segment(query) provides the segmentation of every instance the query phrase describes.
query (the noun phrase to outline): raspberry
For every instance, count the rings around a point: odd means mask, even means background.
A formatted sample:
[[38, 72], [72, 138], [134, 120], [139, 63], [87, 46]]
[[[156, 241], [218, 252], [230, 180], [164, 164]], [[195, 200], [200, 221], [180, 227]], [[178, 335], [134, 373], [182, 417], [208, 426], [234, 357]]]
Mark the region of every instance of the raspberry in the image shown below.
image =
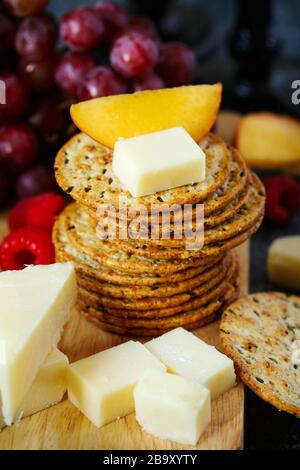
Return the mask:
[[25, 265], [30, 265], [32, 264], [39, 265], [52, 264], [55, 260], [55, 253], [50, 234], [44, 230], [34, 227], [20, 227], [8, 234], [3, 240], [0, 246], [0, 268], [3, 270], [18, 270], [23, 269]]
[[137, 78], [145, 76], [151, 72], [158, 59], [158, 47], [155, 41], [151, 38], [143, 34], [136, 32], [130, 32], [127, 34], [121, 35], [114, 41], [110, 56], [110, 60], [113, 68], [119, 73], [126, 78]]
[[12, 210], [9, 219], [10, 231], [23, 226], [29, 226], [36, 227], [51, 231], [56, 217], [62, 210], [64, 206], [63, 198], [59, 195], [52, 193], [46, 193], [31, 197], [19, 202]]
[[279, 175], [267, 177], [263, 180], [266, 190], [266, 219], [273, 223], [280, 225], [286, 225], [300, 207], [300, 185], [296, 180], [289, 176], [285, 175]]
[[168, 86], [172, 87], [186, 85], [190, 84], [192, 81], [196, 66], [196, 59], [193, 51], [186, 45], [179, 43], [169, 43], [162, 46], [160, 59], [156, 70]]

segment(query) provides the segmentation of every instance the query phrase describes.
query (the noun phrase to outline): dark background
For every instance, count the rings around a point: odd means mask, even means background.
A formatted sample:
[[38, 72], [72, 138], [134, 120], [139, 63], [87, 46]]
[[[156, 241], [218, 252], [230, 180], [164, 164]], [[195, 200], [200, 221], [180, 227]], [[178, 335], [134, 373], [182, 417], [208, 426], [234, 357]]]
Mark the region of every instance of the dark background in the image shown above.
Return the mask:
[[[241, 110], [246, 112], [252, 109], [265, 109], [300, 116], [300, 106], [293, 105], [291, 101], [291, 84], [293, 80], [300, 79], [300, 0], [273, 0], [272, 5], [272, 15], [267, 19], [266, 36], [267, 59], [272, 57], [267, 72], [259, 70], [257, 62], [261, 49], [255, 52], [249, 64], [247, 73], [251, 75], [251, 69], [257, 72], [253, 78], [255, 84], [254, 96], [247, 100], [240, 99], [245, 89], [237, 79], [239, 60], [235, 48], [238, 43], [233, 33], [239, 31], [236, 15], [238, 2], [234, 0], [180, 0], [166, 2], [162, 0], [120, 1], [130, 12], [141, 14], [148, 10], [156, 20], [162, 35], [166, 40], [181, 40], [191, 45], [197, 54], [199, 64], [195, 81], [212, 83], [220, 79], [224, 85], [223, 107]], [[246, 399], [245, 449], [300, 449], [300, 421], [290, 415], [278, 411], [247, 390]], [[300, 233], [300, 212], [292, 222], [284, 228], [273, 228], [265, 222], [259, 232], [253, 237], [251, 245], [251, 281], [250, 288], [252, 292], [275, 289], [267, 280], [266, 269], [266, 258], [269, 245], [277, 236]], [[52, 0], [49, 8], [55, 15], [60, 16], [74, 6], [94, 3], [86, 0]], [[261, 6], [266, 0], [250, 1], [242, 0], [251, 6], [252, 24], [255, 31], [260, 30]]]

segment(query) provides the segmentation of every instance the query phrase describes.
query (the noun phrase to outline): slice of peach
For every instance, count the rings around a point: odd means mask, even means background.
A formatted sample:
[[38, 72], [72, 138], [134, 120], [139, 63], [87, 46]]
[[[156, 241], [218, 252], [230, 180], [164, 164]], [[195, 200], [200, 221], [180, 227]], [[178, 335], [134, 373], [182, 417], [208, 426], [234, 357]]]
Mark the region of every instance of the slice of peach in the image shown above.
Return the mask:
[[254, 113], [243, 116], [238, 126], [235, 141], [237, 147], [246, 160], [249, 165], [258, 168], [275, 169], [294, 164], [300, 161], [300, 123], [296, 120], [288, 116], [275, 114], [266, 112]]
[[214, 85], [199, 85], [148, 91], [98, 98], [72, 105], [71, 110], [72, 119], [79, 129], [94, 139], [111, 148], [120, 137], [127, 138], [178, 126], [184, 127], [197, 142], [211, 129], [214, 124], [221, 101], [222, 85], [218, 83]]

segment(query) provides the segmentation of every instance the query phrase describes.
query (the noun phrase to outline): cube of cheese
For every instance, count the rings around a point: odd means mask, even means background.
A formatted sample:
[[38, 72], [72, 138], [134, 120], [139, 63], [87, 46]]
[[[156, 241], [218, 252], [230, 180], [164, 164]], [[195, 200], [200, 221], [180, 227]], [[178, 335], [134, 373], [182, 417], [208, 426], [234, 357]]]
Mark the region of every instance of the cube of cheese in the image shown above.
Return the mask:
[[115, 144], [112, 167], [114, 172], [119, 179], [124, 188], [128, 190], [132, 196], [137, 197], [146, 195], [184, 185], [203, 181], [205, 179], [206, 157], [202, 149], [182, 127], [178, 127], [126, 139], [121, 139]]
[[[17, 415], [19, 419], [24, 418], [40, 411], [56, 404], [61, 401], [66, 391], [66, 379], [68, 360], [67, 356], [56, 348], [49, 353], [41, 367], [31, 387], [18, 411]], [[5, 426], [4, 420], [0, 410], [0, 429]]]
[[142, 345], [138, 342], [130, 341], [125, 343], [78, 361], [70, 365], [67, 382], [68, 394], [69, 400], [87, 417], [92, 421], [95, 426], [100, 427], [114, 420], [124, 416], [134, 411], [134, 402], [133, 391], [136, 384], [147, 369], [152, 368], [164, 371], [166, 367]]
[[148, 342], [145, 345], [160, 361], [166, 365], [168, 371], [187, 378], [192, 379], [208, 388], [211, 393], [211, 399], [215, 399], [234, 385], [236, 379], [234, 369], [233, 361], [225, 355], [221, 353], [214, 347], [209, 345], [191, 333], [180, 327]]
[[6, 424], [10, 425], [18, 416], [19, 409], [47, 355], [57, 344], [60, 338], [63, 327], [70, 317], [70, 313], [76, 299], [76, 279], [73, 263], [57, 263], [52, 265], [42, 266], [31, 266], [19, 271], [6, 271], [0, 273], [0, 392], [2, 399], [2, 413]]
[[279, 238], [274, 241], [269, 248], [268, 261], [268, 271], [270, 280], [277, 285], [291, 289], [300, 289], [300, 238], [299, 234], [294, 236], [288, 236]]
[[185, 378], [155, 370], [148, 370], [138, 383], [134, 391], [136, 415], [137, 420], [144, 430], [159, 438], [171, 440], [183, 444], [196, 445], [201, 435], [211, 420], [210, 391], [203, 386]]

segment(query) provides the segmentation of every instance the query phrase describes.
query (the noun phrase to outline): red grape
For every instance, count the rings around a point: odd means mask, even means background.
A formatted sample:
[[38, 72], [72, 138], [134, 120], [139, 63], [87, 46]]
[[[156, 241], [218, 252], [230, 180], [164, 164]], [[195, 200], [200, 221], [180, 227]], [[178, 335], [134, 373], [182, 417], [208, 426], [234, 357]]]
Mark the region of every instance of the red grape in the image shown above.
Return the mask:
[[134, 16], [129, 19], [128, 25], [126, 28], [125, 32], [133, 31], [138, 32], [142, 34], [145, 34], [154, 39], [158, 39], [158, 33], [155, 25], [153, 21], [150, 19], [146, 17], [142, 16]]
[[114, 95], [119, 94], [126, 93], [128, 89], [127, 85], [121, 78], [116, 75], [114, 71], [107, 67], [102, 66], [98, 66], [91, 69], [86, 75], [82, 83], [78, 89], [78, 99], [81, 101], [103, 96]]
[[19, 176], [16, 181], [16, 191], [19, 199], [24, 199], [45, 192], [53, 192], [57, 191], [57, 185], [54, 177], [53, 170], [44, 166], [45, 165], [38, 164], [29, 170]]
[[162, 79], [156, 74], [153, 72], [147, 76], [133, 82], [134, 91], [151, 90], [159, 89], [164, 88], [164, 83]]
[[54, 83], [55, 58], [51, 57], [40, 61], [34, 61], [25, 57], [21, 57], [19, 64], [19, 70], [21, 75], [23, 79], [30, 89], [40, 92], [45, 91], [52, 87]]
[[5, 126], [0, 129], [0, 169], [16, 175], [28, 168], [34, 161], [37, 155], [38, 146], [38, 142], [35, 134], [29, 126], [25, 124], [17, 124], [13, 125]]
[[40, 13], [48, 4], [49, 0], [3, 0], [3, 2], [9, 12], [14, 16], [23, 17]]
[[55, 77], [56, 81], [62, 90], [65, 94], [72, 97], [76, 97], [77, 93], [77, 89], [86, 74], [90, 69], [96, 65], [95, 61], [92, 56], [85, 53], [77, 52], [70, 52], [61, 58], [56, 68]]
[[105, 41], [111, 41], [119, 31], [126, 26], [127, 22], [127, 16], [122, 7], [108, 0], [98, 1], [94, 6], [94, 8], [97, 12], [102, 20], [104, 24], [105, 30]]
[[20, 116], [26, 111], [28, 102], [28, 91], [26, 86], [22, 80], [16, 75], [10, 72], [0, 72], [0, 81], [4, 83], [5, 94], [5, 98], [6, 104], [0, 104], [0, 123], [4, 123], [8, 122], [12, 119]]
[[157, 71], [161, 76], [167, 85], [171, 87], [191, 84], [196, 66], [196, 60], [194, 52], [186, 45], [179, 43], [167, 43], [161, 47], [161, 54], [159, 62], [157, 66]]
[[6, 16], [2, 13], [0, 11], [0, 56], [7, 52], [7, 51], [11, 49], [14, 43], [15, 33], [15, 26], [11, 19]]
[[103, 42], [105, 28], [100, 16], [95, 13], [94, 9], [87, 7], [78, 7], [65, 14], [61, 20], [60, 29], [60, 33], [63, 40], [71, 49], [84, 51], [93, 49]]
[[0, 208], [2, 208], [6, 203], [8, 199], [9, 193], [9, 182], [7, 176], [3, 175], [5, 174], [0, 173]]
[[135, 32], [130, 32], [127, 34], [121, 35], [114, 41], [110, 56], [111, 63], [114, 69], [126, 78], [138, 78], [149, 74], [152, 70], [158, 59], [158, 47], [156, 43], [152, 38], [148, 37], [143, 34]]
[[48, 98], [43, 98], [38, 101], [34, 105], [29, 117], [29, 122], [37, 131], [43, 135], [55, 134], [63, 131], [66, 122], [66, 118], [64, 110], [60, 108], [60, 103], [56, 100]]
[[52, 17], [44, 15], [39, 17], [30, 17], [23, 20], [18, 29], [15, 42], [17, 51], [22, 55], [33, 60], [41, 60], [53, 52], [55, 46], [57, 35], [57, 27]]

